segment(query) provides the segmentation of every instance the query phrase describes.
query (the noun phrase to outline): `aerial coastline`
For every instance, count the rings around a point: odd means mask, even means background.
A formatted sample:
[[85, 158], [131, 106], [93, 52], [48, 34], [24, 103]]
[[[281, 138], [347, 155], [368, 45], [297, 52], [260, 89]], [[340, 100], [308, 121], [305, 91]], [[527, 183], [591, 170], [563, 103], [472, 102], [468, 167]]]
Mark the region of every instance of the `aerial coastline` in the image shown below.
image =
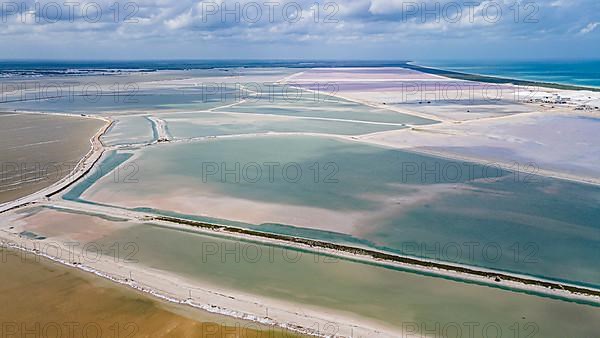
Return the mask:
[[[203, 222], [131, 210], [123, 207], [63, 200], [63, 196], [94, 170], [108, 151], [124, 150], [136, 152], [148, 147], [158, 149], [166, 144], [191, 143], [228, 139], [284, 136], [322, 137], [382, 147], [405, 149], [410, 152], [435, 155], [445, 159], [486, 163], [491, 159], [440, 150], [415, 147], [386, 137], [435, 129], [457, 124], [452, 119], [385, 104], [376, 96], [349, 91], [329, 95], [357, 104], [416, 117], [441, 121], [437, 124], [423, 125], [404, 123], [395, 125], [396, 129], [380, 131], [359, 135], [343, 135], [318, 132], [275, 132], [271, 131], [211, 136], [183, 137], [169, 129], [169, 113], [147, 114], [154, 137], [152, 141], [142, 140], [131, 143], [119, 141], [124, 135], [116, 135], [114, 144], [108, 145], [101, 140], [121, 117], [113, 114], [91, 115], [85, 116], [102, 120], [106, 124], [90, 139], [91, 149], [78, 163], [75, 169], [64, 179], [32, 194], [0, 205], [0, 217], [12, 224], [21, 224], [19, 213], [23, 210], [38, 206], [108, 215], [125, 219], [131, 222], [154, 223], [167, 227], [211, 234], [231, 236], [238, 239], [311, 251], [353, 261], [390, 267], [481, 285], [563, 300], [567, 300], [596, 307], [600, 304], [600, 293], [598, 289], [487, 269], [392, 254], [370, 249], [337, 244], [313, 239], [275, 234], [214, 223]], [[337, 314], [332, 316], [318, 309], [305, 318], [293, 313], [291, 305], [274, 303], [266, 306], [273, 309], [268, 316], [262, 317], [257, 314], [257, 309], [247, 304], [224, 301], [222, 297], [205, 295], [211, 300], [201, 304], [188, 300], [181, 294], [180, 286], [185, 284], [190, 286], [194, 284], [173, 274], [171, 284], [160, 280], [156, 272], [139, 268], [135, 270], [136, 280], [132, 281], [125, 277], [124, 271], [133, 267], [113, 266], [104, 261], [93, 265], [78, 264], [34, 250], [37, 240], [22, 235], [23, 229], [10, 231], [3, 229], [1, 236], [13, 248], [44, 255], [65, 265], [78, 268], [169, 301], [265, 324], [279, 326], [304, 334], [323, 335], [319, 332], [310, 330], [311, 323], [326, 318], [338, 324], [345, 331], [344, 335], [351, 335], [354, 329], [367, 335], [380, 334], [392, 336], [400, 334], [380, 323], [365, 321], [361, 327], [348, 325], [352, 321]], [[600, 184], [596, 176], [542, 168], [535, 175], [596, 185]], [[191, 113], [228, 114], [232, 116], [250, 114], [235, 110], [247, 102], [242, 101], [233, 103], [224, 102], [209, 109], [200, 109]], [[278, 84], [289, 84], [309, 93], [315, 92], [303, 83], [314, 80], [303, 70], [278, 80]], [[497, 117], [484, 117], [476, 119], [494, 124], [498, 119], [511, 120], [520, 114]], [[387, 123], [383, 122], [345, 119], [354, 123]], [[509, 168], [509, 160], [504, 163], [496, 160], [496, 164]], [[98, 180], [91, 186], [95, 188], [104, 184]], [[365, 71], [361, 69], [349, 68], [345, 71]], [[561, 92], [561, 96], [568, 97], [570, 92]], [[460, 125], [468, 125], [471, 121], [461, 121]], [[286, 119], [308, 118], [303, 115]], [[107, 195], [104, 199], [120, 200]], [[413, 145], [424, 142], [416, 140]], [[254, 121], [259, 121], [257, 113]], [[566, 117], [569, 112], [562, 112]]]
[[227, 338], [341, 338], [476, 337], [595, 338], [600, 330], [600, 25], [598, 0], [522, 2], [409, 2], [384, 0], [251, 2], [162, 0], [137, 2], [63, 3], [31, 2], [3, 4], [0, 57], [0, 269], [0, 336], [17, 336]]

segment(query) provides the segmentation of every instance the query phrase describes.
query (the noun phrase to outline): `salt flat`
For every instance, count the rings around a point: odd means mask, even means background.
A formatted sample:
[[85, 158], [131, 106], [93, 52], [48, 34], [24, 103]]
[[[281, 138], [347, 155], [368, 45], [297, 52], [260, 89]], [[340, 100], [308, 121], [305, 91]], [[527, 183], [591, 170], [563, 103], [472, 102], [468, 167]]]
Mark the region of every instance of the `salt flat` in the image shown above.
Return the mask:
[[[600, 118], [591, 115], [562, 111], [564, 112], [541, 112], [494, 120], [477, 120], [466, 123], [437, 125], [426, 129], [414, 129], [403, 132], [390, 132], [364, 137], [370, 141], [394, 147], [432, 152], [449, 156], [472, 158], [491, 163], [495, 162], [513, 164], [515, 169], [520, 167], [535, 173], [542, 170], [561, 173], [566, 177], [580, 177], [584, 180], [592, 180], [600, 175], [600, 153], [595, 145], [600, 141], [597, 130], [600, 125]], [[530, 164], [534, 166], [527, 169]]]

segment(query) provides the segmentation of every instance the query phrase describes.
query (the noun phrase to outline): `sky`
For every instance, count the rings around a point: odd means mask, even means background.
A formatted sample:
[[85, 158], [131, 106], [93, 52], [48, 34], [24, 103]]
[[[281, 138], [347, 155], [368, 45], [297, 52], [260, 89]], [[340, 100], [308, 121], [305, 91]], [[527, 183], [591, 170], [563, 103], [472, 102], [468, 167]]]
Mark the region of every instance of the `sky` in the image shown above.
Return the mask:
[[287, 1], [281, 0], [236, 1], [150, 0], [105, 0], [87, 1], [67, 0], [43, 1], [21, 0], [0, 0], [0, 59], [266, 59], [374, 59], [378, 60], [527, 59], [600, 59], [600, 0], [475, 1], [419, 0], [414, 1], [386, 0]]

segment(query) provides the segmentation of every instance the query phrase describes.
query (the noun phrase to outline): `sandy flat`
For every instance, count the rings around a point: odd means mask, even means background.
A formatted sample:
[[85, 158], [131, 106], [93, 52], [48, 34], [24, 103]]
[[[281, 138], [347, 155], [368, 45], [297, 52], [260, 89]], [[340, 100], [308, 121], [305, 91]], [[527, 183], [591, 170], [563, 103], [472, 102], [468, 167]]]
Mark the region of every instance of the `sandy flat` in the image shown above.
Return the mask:
[[0, 203], [7, 202], [22, 197], [49, 186], [65, 177], [74, 169], [77, 164], [91, 149], [90, 139], [105, 125], [105, 121], [96, 119], [73, 116], [28, 113], [4, 115], [0, 113], [0, 142], [2, 146], [0, 150], [0, 161], [2, 165], [0, 176]]
[[366, 68], [362, 67], [350, 67], [348, 68], [318, 68], [308, 69], [286, 79], [286, 81], [293, 82], [351, 82], [356, 80], [361, 81], [381, 81], [406, 80], [443, 79], [435, 75], [423, 73], [405, 68], [391, 67]]
[[399, 148], [438, 152], [450, 156], [477, 158], [488, 163], [500, 162], [505, 163], [518, 162], [523, 168], [532, 162], [539, 170], [562, 172], [566, 174], [593, 178], [600, 176], [600, 153], [595, 145], [600, 142], [600, 118], [570, 113], [543, 113], [520, 115], [494, 120], [482, 120], [459, 124], [443, 124], [431, 126], [426, 129], [419, 129], [384, 132], [364, 137], [367, 141]]
[[5, 253], [3, 262], [0, 267], [3, 277], [0, 283], [0, 300], [4, 305], [0, 310], [4, 333], [8, 334], [10, 329], [19, 336], [34, 334], [41, 337], [51, 332], [61, 336], [68, 336], [70, 332], [76, 336], [86, 336], [92, 332], [102, 332], [101, 336], [142, 337], [197, 337], [207, 335], [214, 337], [229, 337], [233, 334], [237, 337], [297, 337], [295, 333], [199, 311], [192, 311], [184, 307], [164, 302], [128, 288], [121, 287], [106, 280], [76, 269], [68, 268], [44, 258], [36, 258], [29, 256], [23, 261], [21, 252], [13, 250]]
[[168, 210], [186, 214], [216, 218], [253, 224], [274, 223], [291, 225], [308, 228], [325, 230], [351, 234], [356, 231], [358, 224], [365, 217], [364, 213], [358, 212], [338, 211], [321, 208], [256, 201], [233, 197], [208, 191], [204, 186], [201, 193], [196, 189], [188, 189], [182, 188], [158, 194], [147, 193], [142, 196], [133, 193], [128, 195], [126, 191], [115, 193], [109, 189], [101, 189], [96, 192], [87, 192], [82, 197], [87, 200], [131, 208], [142, 207], [149, 207], [161, 210]]

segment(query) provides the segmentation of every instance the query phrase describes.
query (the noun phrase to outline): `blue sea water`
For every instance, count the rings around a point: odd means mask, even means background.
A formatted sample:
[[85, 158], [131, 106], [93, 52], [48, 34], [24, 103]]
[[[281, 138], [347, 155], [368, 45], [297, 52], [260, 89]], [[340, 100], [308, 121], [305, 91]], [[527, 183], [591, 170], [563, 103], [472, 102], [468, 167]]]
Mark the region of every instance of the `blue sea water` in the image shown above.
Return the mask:
[[433, 61], [415, 62], [420, 65], [472, 74], [495, 76], [506, 78], [573, 85], [591, 87], [600, 87], [600, 60], [585, 60], [583, 61]]

